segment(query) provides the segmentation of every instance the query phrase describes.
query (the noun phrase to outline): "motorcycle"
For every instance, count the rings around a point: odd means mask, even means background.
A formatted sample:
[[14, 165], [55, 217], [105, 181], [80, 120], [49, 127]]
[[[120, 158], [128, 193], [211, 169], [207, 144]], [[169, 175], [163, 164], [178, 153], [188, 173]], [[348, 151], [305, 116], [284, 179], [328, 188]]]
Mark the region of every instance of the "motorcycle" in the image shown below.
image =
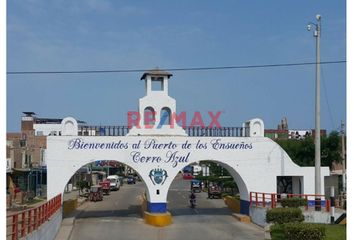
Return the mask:
[[190, 196], [190, 206], [191, 208], [195, 208], [196, 204], [196, 197], [192, 191], [192, 194]]
[[190, 199], [190, 206], [191, 208], [195, 208], [196, 204], [196, 200], [194, 199]]

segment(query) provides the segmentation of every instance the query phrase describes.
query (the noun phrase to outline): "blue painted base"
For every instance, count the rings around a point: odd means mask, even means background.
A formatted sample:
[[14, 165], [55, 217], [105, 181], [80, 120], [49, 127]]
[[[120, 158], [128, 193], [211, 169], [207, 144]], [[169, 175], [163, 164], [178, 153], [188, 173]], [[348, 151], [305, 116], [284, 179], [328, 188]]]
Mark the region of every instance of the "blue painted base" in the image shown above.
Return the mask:
[[147, 202], [147, 211], [151, 213], [166, 213], [167, 211], [167, 203], [155, 203]]
[[243, 200], [241, 198], [240, 203], [240, 213], [245, 215], [249, 215], [249, 205], [250, 205], [249, 201]]

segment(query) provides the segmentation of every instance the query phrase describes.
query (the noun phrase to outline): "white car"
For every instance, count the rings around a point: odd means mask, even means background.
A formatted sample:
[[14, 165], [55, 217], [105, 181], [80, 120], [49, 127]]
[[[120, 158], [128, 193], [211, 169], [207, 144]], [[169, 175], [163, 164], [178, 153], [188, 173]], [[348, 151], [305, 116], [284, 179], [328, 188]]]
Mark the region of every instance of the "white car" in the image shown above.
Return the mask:
[[107, 180], [111, 181], [110, 182], [110, 188], [111, 190], [115, 190], [116, 191], [120, 189], [120, 184], [121, 186], [119, 178], [117, 175], [111, 175], [107, 177]]

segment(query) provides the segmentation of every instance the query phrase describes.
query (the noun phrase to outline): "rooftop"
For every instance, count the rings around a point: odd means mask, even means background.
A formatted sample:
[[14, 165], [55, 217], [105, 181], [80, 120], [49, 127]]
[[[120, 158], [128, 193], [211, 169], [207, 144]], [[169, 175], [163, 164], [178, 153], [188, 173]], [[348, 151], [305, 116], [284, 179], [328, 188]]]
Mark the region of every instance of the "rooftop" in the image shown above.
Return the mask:
[[[61, 123], [63, 119], [61, 118], [62, 119], [50, 118], [35, 118], [35, 123], [38, 124], [59, 124]], [[84, 121], [77, 120], [77, 123], [82, 124], [86, 124], [86, 122]]]
[[140, 80], [144, 80], [145, 79], [147, 75], [154, 76], [167, 76], [169, 78], [174, 75], [166, 71], [164, 71], [158, 68], [156, 68], [151, 70], [150, 70], [144, 73], [141, 78]]
[[23, 112], [27, 117], [31, 117], [32, 115], [36, 115], [36, 113], [32, 112]]

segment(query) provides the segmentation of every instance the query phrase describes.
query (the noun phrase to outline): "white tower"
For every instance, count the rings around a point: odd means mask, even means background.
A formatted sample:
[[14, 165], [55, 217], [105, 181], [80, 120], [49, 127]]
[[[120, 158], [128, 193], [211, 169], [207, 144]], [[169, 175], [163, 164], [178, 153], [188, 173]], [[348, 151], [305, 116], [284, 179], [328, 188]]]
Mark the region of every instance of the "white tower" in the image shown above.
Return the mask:
[[171, 73], [157, 69], [156, 69], [143, 73], [141, 80], [145, 80], [146, 96], [139, 99], [139, 112], [138, 119], [134, 119], [139, 122], [138, 126], [133, 126], [128, 135], [164, 135], [187, 136], [183, 128], [177, 125], [176, 120], [176, 100], [168, 95], [168, 83], [169, 79], [172, 75]]

